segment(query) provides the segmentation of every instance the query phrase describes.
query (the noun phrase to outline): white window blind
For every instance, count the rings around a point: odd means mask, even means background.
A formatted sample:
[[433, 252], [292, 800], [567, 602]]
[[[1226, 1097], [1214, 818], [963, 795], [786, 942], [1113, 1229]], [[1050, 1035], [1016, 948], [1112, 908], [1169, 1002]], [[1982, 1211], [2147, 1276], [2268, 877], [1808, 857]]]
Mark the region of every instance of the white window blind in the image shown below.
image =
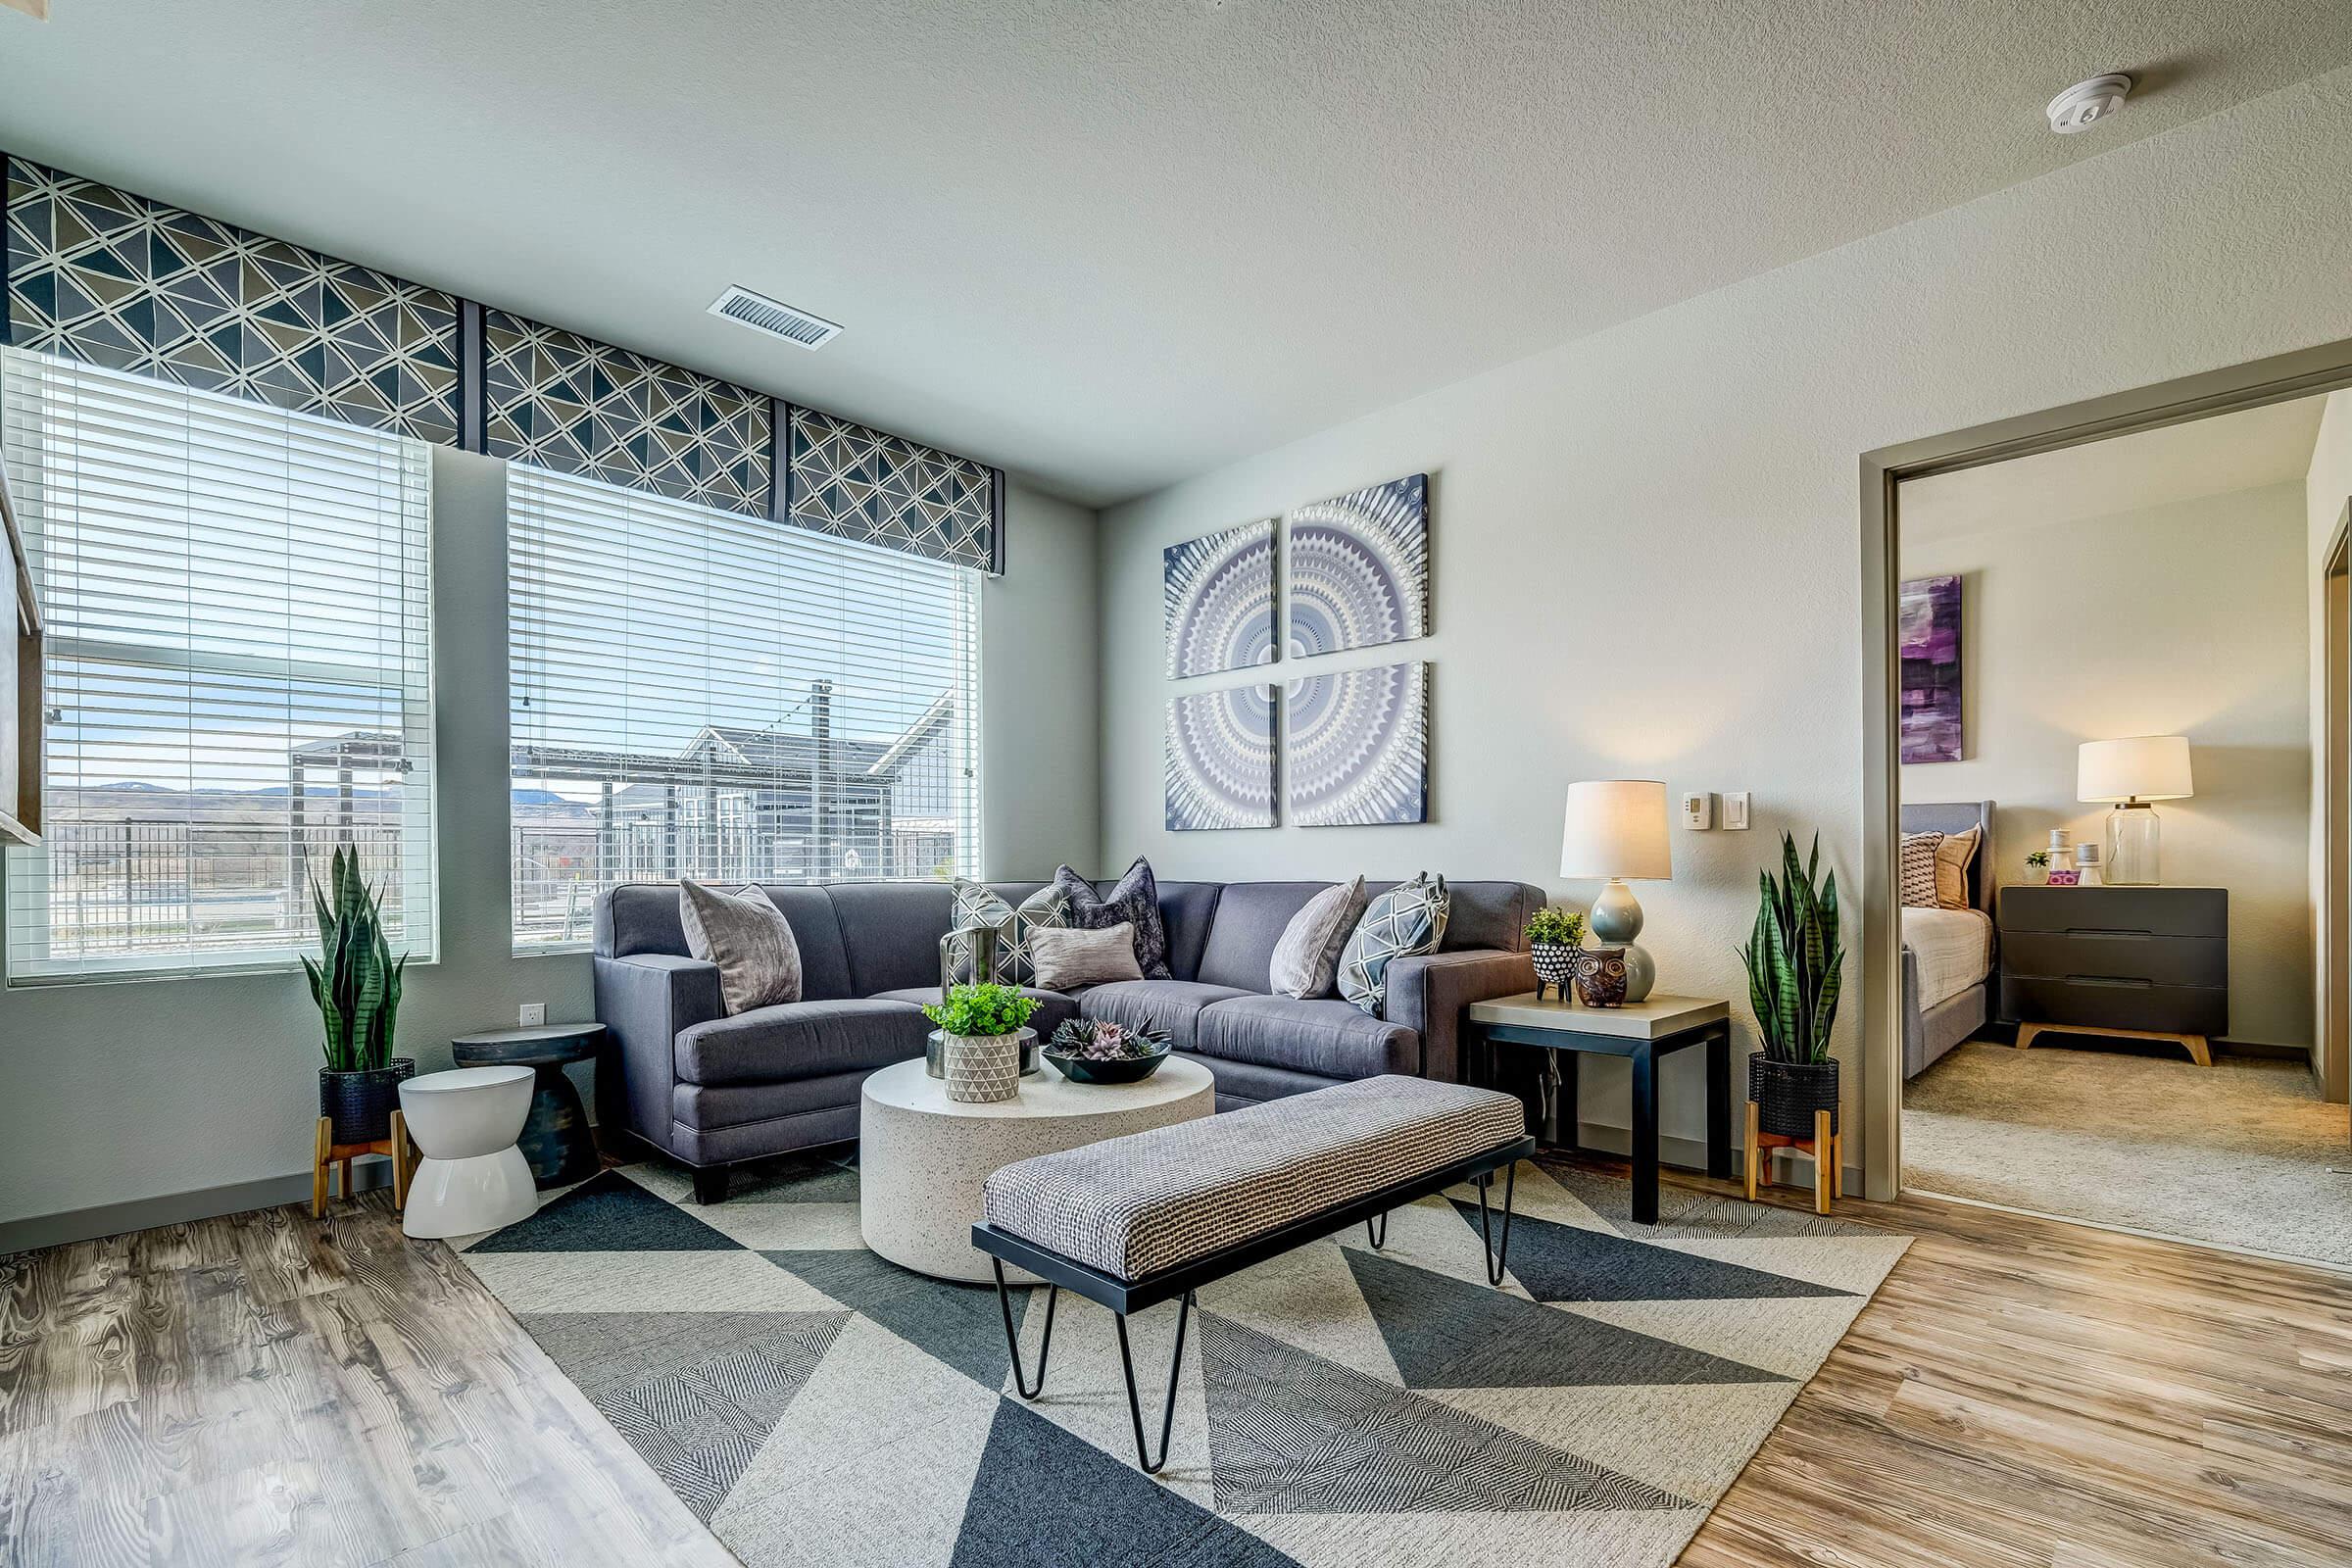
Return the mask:
[[353, 843], [382, 897], [391, 948], [429, 962], [436, 947], [430, 647], [428, 454], [415, 441], [53, 358], [0, 350], [5, 457], [48, 621], [46, 831], [41, 846], [11, 850], [6, 889], [10, 984], [287, 965], [316, 940], [308, 883], [336, 844]]
[[790, 526], [515, 465], [508, 470], [514, 947], [521, 952], [586, 945], [597, 890], [622, 881], [693, 878], [786, 883], [972, 874], [977, 864], [978, 572]]

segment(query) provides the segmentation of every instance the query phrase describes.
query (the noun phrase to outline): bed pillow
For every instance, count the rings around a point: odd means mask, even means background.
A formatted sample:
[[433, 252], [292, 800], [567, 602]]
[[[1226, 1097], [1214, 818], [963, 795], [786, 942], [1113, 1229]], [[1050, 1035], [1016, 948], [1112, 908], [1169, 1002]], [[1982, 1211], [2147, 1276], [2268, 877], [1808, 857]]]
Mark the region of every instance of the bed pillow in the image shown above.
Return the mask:
[[1097, 930], [1062, 927], [1040, 928], [1032, 938], [1035, 983], [1041, 989], [1068, 994], [1090, 986], [1143, 978], [1134, 951], [1132, 930], [1123, 922]]
[[1338, 973], [1342, 996], [1367, 1013], [1378, 1017], [1385, 1003], [1388, 969], [1396, 959], [1438, 952], [1448, 921], [1451, 901], [1444, 879], [1423, 873], [1373, 900], [1345, 949]]
[[1277, 944], [1270, 961], [1270, 981], [1273, 991], [1301, 1001], [1333, 996], [1342, 953], [1363, 914], [1367, 901], [1361, 875], [1348, 884], [1336, 885], [1315, 896], [1291, 919]]
[[1941, 907], [1937, 895], [1937, 851], [1945, 836], [1939, 832], [1903, 833], [1900, 848], [1900, 902], [1903, 906], [1933, 908]]
[[1944, 834], [1935, 852], [1935, 869], [1936, 904], [1946, 909], [1965, 909], [1972, 906], [1969, 895], [1967, 871], [1980, 846], [1982, 831], [1981, 825], [1957, 834]]
[[752, 885], [724, 891], [683, 877], [678, 885], [681, 921], [692, 957], [717, 966], [722, 1000], [730, 1015], [764, 1006], [800, 1001], [803, 987], [803, 969], [796, 940], [785, 917], [760, 886]]
[[1143, 978], [1165, 980], [1173, 977], [1167, 962], [1167, 944], [1152, 871], [1148, 859], [1139, 856], [1107, 896], [1099, 895], [1092, 884], [1065, 864], [1058, 867], [1053, 883], [1070, 902], [1069, 926], [1098, 931], [1125, 921], [1134, 930], [1133, 947]]

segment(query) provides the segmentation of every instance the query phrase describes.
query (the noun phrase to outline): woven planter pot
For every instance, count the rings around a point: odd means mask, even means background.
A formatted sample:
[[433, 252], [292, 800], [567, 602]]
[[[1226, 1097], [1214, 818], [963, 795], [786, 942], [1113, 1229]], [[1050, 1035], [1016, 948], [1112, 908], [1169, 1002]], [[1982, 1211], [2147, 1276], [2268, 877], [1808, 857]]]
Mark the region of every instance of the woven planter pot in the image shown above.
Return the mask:
[[1806, 1063], [1779, 1062], [1758, 1052], [1749, 1057], [1749, 1099], [1759, 1106], [1759, 1130], [1777, 1136], [1809, 1140], [1817, 1136], [1816, 1111], [1830, 1111], [1832, 1133], [1838, 1131], [1838, 1064], [1836, 1059]]
[[330, 1120], [332, 1141], [338, 1145], [373, 1142], [389, 1136], [389, 1115], [398, 1105], [398, 1085], [415, 1074], [414, 1058], [394, 1057], [381, 1069], [346, 1072], [323, 1068], [319, 1070], [319, 1114]]
[[986, 1037], [943, 1036], [942, 1048], [947, 1097], [955, 1102], [984, 1103], [1007, 1101], [1017, 1096], [1021, 1070], [1021, 1032]]

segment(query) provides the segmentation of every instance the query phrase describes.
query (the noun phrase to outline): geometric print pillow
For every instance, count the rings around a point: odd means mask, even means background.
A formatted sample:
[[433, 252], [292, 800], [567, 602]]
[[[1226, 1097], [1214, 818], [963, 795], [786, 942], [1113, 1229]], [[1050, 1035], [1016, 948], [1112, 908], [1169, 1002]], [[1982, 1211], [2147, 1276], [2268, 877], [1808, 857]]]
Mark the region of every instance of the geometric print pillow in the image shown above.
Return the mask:
[[1337, 978], [1342, 995], [1368, 1014], [1379, 1016], [1385, 1002], [1389, 966], [1396, 959], [1435, 953], [1442, 943], [1450, 912], [1450, 899], [1443, 876], [1432, 879], [1424, 872], [1373, 900], [1344, 950]]
[[1945, 839], [1941, 832], [1903, 833], [1900, 848], [1900, 906], [1907, 907], [1936, 908], [1939, 906], [1937, 892], [1937, 851]]
[[[984, 884], [958, 878], [954, 884], [955, 929], [963, 932], [978, 927], [993, 928], [998, 935], [996, 974], [984, 978], [998, 983], [1025, 986], [1034, 985], [1035, 967], [1029, 933], [1040, 927], [1068, 927], [1071, 906], [1065, 895], [1049, 883], [1014, 907]], [[973, 961], [972, 945], [967, 936], [951, 945], [951, 973], [959, 979], [969, 976]]]

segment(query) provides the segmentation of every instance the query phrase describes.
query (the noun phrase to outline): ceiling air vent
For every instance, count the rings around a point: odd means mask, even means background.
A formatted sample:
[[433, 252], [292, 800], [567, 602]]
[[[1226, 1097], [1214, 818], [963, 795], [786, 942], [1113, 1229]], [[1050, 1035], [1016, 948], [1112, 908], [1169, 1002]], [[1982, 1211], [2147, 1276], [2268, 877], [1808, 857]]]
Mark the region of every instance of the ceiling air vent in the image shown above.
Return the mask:
[[838, 324], [737, 286], [731, 286], [709, 308], [710, 314], [726, 318], [809, 350], [817, 349], [841, 333], [843, 328]]

